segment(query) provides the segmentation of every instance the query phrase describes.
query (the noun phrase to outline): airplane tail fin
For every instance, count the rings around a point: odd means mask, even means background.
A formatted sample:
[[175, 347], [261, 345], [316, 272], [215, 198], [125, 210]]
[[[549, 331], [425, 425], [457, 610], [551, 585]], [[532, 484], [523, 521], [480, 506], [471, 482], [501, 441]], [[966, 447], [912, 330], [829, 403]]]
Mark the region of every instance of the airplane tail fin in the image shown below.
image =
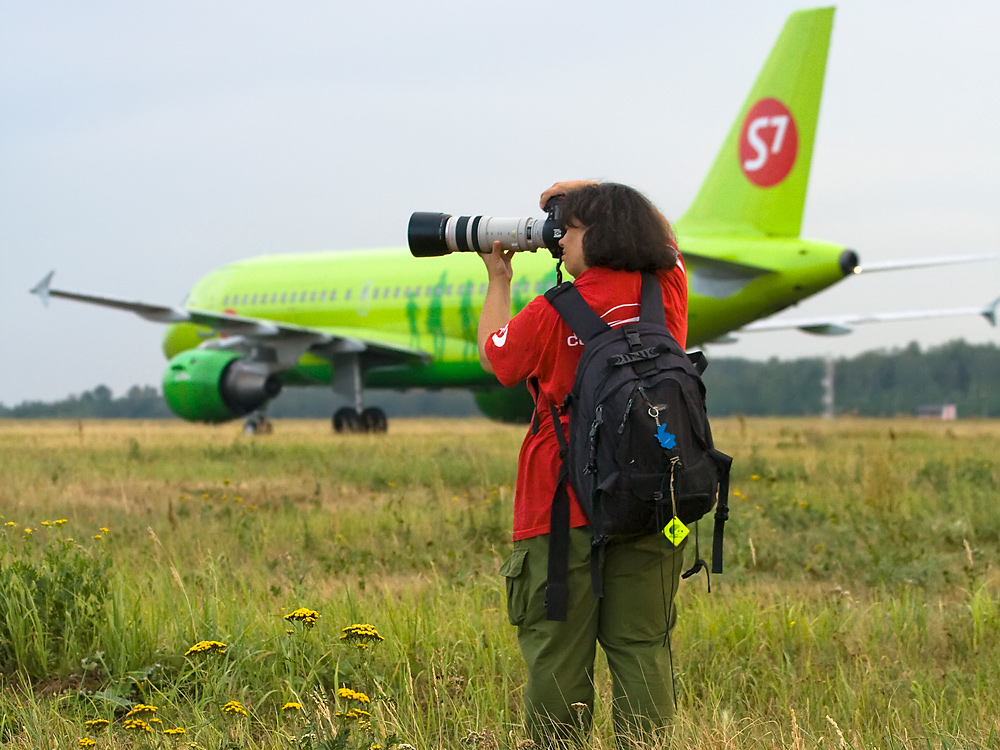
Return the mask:
[[794, 237], [799, 236], [834, 12], [832, 7], [794, 12], [788, 19], [693, 203], [677, 224], [680, 232], [690, 234], [744, 234]]

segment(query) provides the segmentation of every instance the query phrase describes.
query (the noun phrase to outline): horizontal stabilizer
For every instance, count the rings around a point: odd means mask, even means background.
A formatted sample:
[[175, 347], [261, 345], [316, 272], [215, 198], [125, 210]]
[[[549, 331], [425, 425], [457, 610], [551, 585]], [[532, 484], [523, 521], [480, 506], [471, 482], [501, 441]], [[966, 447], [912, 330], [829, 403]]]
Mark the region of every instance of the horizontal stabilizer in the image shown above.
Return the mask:
[[723, 260], [686, 252], [684, 252], [684, 263], [688, 276], [690, 288], [693, 293], [714, 299], [726, 299], [736, 294], [757, 278], [773, 272], [767, 269], [733, 261]]
[[854, 270], [856, 274], [869, 273], [892, 270], [897, 270], [958, 264], [993, 260], [998, 256], [990, 254], [980, 254], [976, 255], [968, 255], [892, 261], [869, 263], [863, 263]]

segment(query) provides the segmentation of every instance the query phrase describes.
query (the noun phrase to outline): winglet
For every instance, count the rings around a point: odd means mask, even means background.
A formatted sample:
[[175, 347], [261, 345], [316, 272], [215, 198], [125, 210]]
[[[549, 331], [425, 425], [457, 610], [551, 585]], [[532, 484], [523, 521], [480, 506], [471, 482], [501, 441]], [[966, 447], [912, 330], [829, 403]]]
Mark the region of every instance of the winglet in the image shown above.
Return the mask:
[[982, 310], [982, 314], [994, 328], [997, 324], [997, 309], [1000, 304], [1000, 296]]
[[38, 295], [41, 299], [44, 305], [47, 306], [50, 298], [50, 285], [55, 273], [53, 269], [39, 282], [30, 290], [30, 293]]

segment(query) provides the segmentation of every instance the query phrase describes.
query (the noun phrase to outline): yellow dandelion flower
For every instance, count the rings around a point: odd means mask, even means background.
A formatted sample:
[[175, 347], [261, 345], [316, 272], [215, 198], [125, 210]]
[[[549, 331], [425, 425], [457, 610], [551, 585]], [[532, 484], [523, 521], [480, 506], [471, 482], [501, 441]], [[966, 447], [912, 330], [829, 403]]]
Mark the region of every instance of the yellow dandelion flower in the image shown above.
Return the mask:
[[284, 616], [284, 619], [289, 620], [299, 621], [308, 627], [312, 627], [320, 615], [316, 611], [301, 607]]
[[41, 522], [41, 525], [47, 527], [52, 525], [50, 521], [45, 521]]
[[87, 737], [83, 737], [78, 740], [78, 746], [82, 748], [87, 748], [96, 746], [96, 741], [92, 739]]
[[97, 534], [93, 536], [93, 539], [97, 540], [101, 540], [103, 537], [102, 535], [98, 534]]
[[369, 748], [369, 750], [382, 750], [382, 745], [377, 743], [372, 743]]
[[302, 705], [297, 702], [286, 702], [281, 708], [282, 711], [302, 711]]
[[17, 522], [9, 521], [5, 524], [5, 526], [10, 527], [14, 527], [18, 524], [15, 523]]
[[100, 531], [105, 534], [109, 534], [110, 532], [110, 530], [106, 527], [100, 527]]
[[181, 735], [186, 734], [186, 730], [182, 727], [176, 727], [172, 728], [164, 729], [163, 732], [164, 735]]
[[68, 520], [64, 518], [62, 519], [57, 519], [54, 523], [57, 525], [62, 525], [68, 522]]
[[751, 477], [751, 479], [755, 481], [760, 479], [760, 476], [757, 474], [752, 474]]
[[188, 656], [193, 654], [211, 652], [225, 653], [228, 646], [222, 642], [211, 640], [206, 641], [199, 641], [188, 649], [184, 655]]
[[248, 716], [248, 712], [240, 702], [235, 700], [232, 700], [223, 705], [221, 709], [223, 713], [231, 713], [244, 716]]
[[85, 721], [85, 727], [89, 730], [94, 731], [103, 729], [108, 727], [110, 722], [104, 719], [96, 719], [92, 720]]
[[24, 527], [24, 533], [29, 534], [29, 535], [33, 533], [33, 530], [30, 528], [26, 527], [25, 529]]

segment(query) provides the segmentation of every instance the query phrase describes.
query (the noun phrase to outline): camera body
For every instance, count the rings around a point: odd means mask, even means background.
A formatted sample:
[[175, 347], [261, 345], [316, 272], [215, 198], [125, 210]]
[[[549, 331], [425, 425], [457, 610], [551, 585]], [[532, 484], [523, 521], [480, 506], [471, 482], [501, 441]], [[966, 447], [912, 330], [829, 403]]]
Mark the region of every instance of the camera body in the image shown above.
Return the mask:
[[548, 248], [553, 257], [558, 259], [563, 254], [559, 243], [565, 231], [561, 209], [561, 196], [555, 196], [548, 201], [545, 207], [547, 216], [543, 221], [529, 217], [453, 216], [441, 213], [425, 212], [415, 212], [411, 215], [408, 227], [408, 242], [411, 253], [414, 257], [435, 257], [457, 252], [474, 252], [485, 254], [492, 252], [493, 243], [499, 241], [505, 250], [526, 251], [533, 252], [542, 247]]

